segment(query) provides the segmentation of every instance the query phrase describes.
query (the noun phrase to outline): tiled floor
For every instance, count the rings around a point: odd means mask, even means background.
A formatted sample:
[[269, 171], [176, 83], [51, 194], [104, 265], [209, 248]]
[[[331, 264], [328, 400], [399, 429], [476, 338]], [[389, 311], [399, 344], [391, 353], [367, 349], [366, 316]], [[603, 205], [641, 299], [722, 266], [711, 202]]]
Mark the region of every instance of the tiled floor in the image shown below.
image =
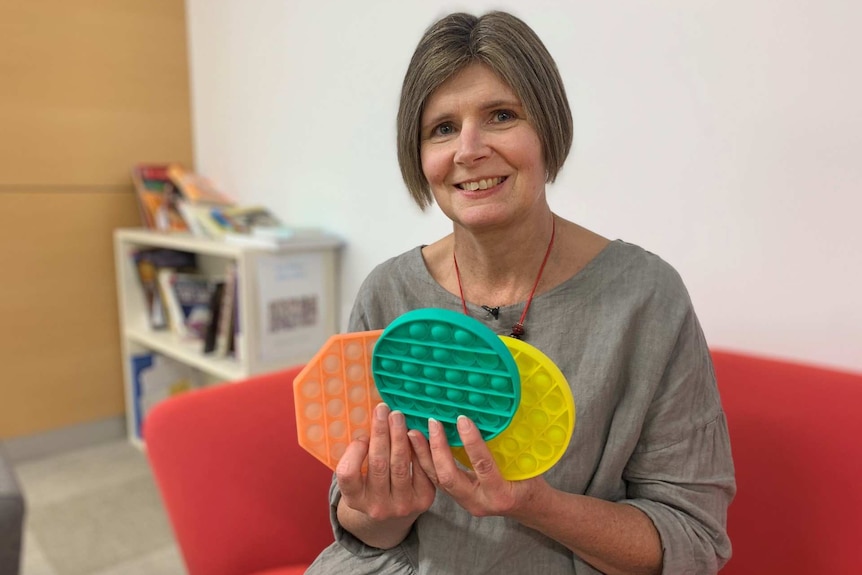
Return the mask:
[[46, 458], [27, 461], [17, 464], [16, 470], [27, 499], [27, 512], [22, 575], [185, 575], [184, 568], [144, 454], [122, 439]]

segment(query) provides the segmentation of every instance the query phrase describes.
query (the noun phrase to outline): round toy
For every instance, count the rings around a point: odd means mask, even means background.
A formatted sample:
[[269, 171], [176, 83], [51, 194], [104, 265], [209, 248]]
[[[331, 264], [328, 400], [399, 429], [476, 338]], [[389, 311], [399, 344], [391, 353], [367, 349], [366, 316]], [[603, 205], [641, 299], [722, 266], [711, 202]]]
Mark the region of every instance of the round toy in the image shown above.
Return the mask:
[[[540, 475], [552, 467], [566, 451], [574, 429], [575, 421], [575, 405], [568, 382], [554, 362], [532, 345], [511, 337], [499, 336], [514, 357], [519, 370], [521, 382], [521, 398], [519, 407], [509, 426], [495, 437], [486, 442], [504, 477], [510, 480], [522, 480]], [[470, 462], [463, 447], [457, 447], [452, 450], [457, 460], [469, 468]]]
[[392, 410], [403, 411], [408, 429], [417, 429], [428, 435], [428, 419], [433, 418], [441, 422], [450, 445], [457, 446], [462, 444], [456, 429], [456, 418], [463, 413], [474, 421], [485, 440], [493, 439], [510, 424], [521, 400], [521, 382], [517, 364], [506, 346], [495, 333], [480, 322], [463, 314], [443, 309], [427, 308], [408, 312], [396, 319], [385, 329], [375, 345], [372, 360], [372, 371], [379, 394]]

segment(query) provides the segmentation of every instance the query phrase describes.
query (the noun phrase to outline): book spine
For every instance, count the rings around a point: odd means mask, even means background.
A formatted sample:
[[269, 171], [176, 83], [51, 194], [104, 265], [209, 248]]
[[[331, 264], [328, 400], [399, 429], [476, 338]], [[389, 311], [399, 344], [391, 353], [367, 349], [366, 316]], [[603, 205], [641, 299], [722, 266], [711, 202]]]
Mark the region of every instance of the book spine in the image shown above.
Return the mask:
[[234, 316], [233, 310], [236, 305], [237, 279], [237, 271], [235, 262], [231, 262], [226, 265], [225, 272], [225, 285], [221, 305], [220, 317], [215, 350], [216, 355], [223, 356], [229, 355], [230, 338], [234, 328], [233, 324]]

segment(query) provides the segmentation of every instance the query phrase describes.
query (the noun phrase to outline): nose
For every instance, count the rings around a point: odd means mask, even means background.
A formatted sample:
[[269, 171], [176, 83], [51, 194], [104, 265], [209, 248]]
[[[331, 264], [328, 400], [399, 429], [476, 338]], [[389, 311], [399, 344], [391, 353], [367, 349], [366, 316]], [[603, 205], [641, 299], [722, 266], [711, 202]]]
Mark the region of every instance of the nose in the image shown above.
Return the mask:
[[489, 156], [491, 152], [483, 132], [479, 126], [471, 122], [462, 125], [458, 140], [458, 147], [456, 151], [454, 159], [455, 163], [465, 165], [470, 165]]

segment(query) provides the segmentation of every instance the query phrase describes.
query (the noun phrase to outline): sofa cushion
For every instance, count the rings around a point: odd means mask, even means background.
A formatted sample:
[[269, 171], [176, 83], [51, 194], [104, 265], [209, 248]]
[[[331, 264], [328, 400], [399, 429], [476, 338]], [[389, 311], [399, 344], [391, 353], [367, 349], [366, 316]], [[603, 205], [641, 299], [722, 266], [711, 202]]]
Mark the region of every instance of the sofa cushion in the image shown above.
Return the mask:
[[862, 374], [849, 373], [791, 362], [717, 351], [713, 355], [718, 384], [727, 417], [736, 471], [738, 492], [728, 512], [728, 529], [733, 547], [733, 556], [721, 575], [779, 573], [783, 574], [862, 573], [862, 552], [859, 547], [859, 536], [862, 531], [862, 490], [858, 487], [862, 472]]

